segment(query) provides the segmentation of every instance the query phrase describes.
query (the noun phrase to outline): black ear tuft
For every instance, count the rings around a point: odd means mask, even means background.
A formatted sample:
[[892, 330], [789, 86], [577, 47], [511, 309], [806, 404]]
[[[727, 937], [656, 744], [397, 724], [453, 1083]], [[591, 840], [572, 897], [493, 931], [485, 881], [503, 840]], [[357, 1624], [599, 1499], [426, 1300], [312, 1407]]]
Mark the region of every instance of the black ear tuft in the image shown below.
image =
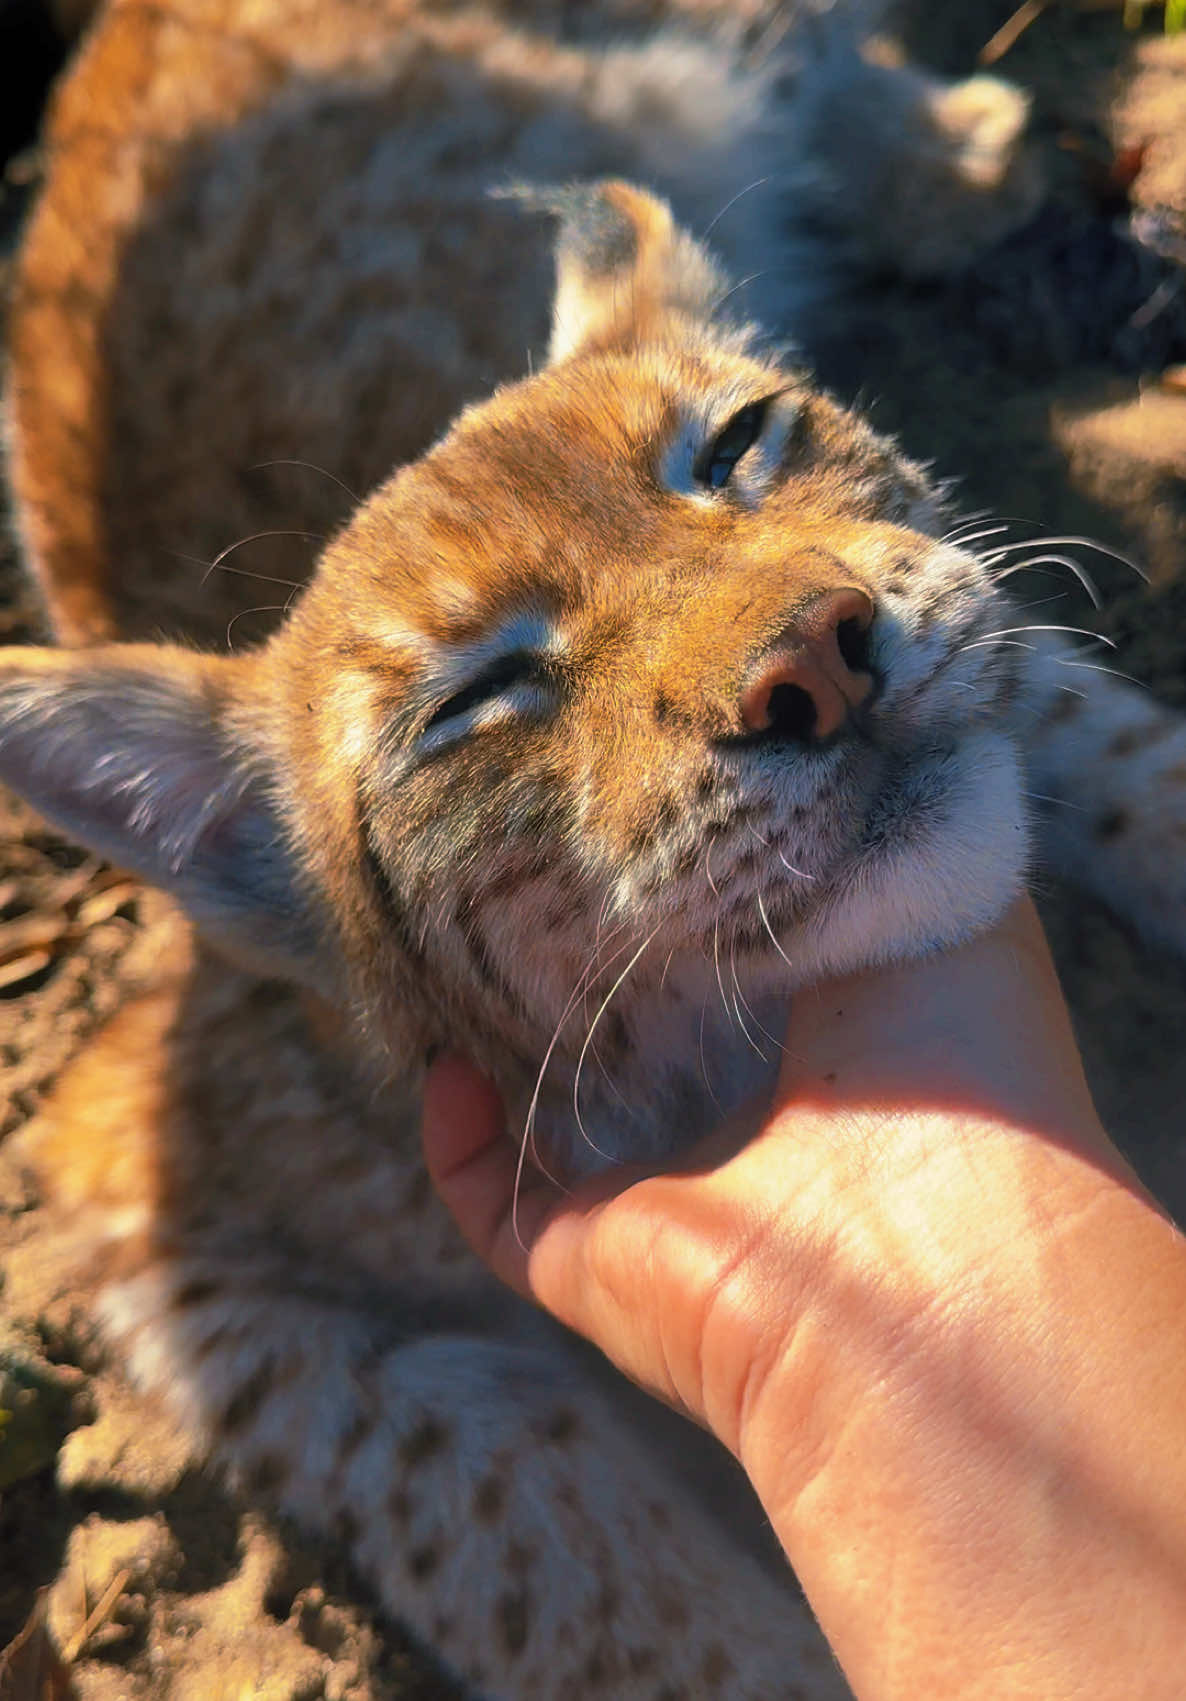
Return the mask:
[[556, 247], [557, 281], [550, 355], [553, 362], [593, 350], [633, 346], [669, 335], [678, 321], [706, 323], [728, 287], [708, 253], [676, 225], [667, 203], [620, 180], [607, 181], [558, 187], [521, 186], [505, 191], [533, 210], [546, 213], [561, 221]]

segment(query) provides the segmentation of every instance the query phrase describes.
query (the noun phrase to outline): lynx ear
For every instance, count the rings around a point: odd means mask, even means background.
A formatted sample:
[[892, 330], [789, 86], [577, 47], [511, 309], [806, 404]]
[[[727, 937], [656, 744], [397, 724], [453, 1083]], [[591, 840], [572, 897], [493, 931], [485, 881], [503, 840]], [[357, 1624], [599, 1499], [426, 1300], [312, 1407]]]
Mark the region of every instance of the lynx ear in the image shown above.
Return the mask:
[[174, 895], [199, 925], [257, 966], [310, 981], [315, 953], [315, 927], [299, 891], [266, 757], [235, 728], [244, 717], [239, 693], [254, 659], [201, 656], [167, 646], [129, 645], [75, 651], [12, 649], [0, 656], [0, 776], [59, 829]]
[[516, 191], [530, 206], [556, 214], [561, 221], [556, 250], [557, 281], [549, 357], [554, 362], [588, 351], [631, 346], [661, 336], [666, 322], [708, 320], [729, 285], [703, 248], [676, 226], [668, 204], [624, 182], [610, 181], [555, 189]]

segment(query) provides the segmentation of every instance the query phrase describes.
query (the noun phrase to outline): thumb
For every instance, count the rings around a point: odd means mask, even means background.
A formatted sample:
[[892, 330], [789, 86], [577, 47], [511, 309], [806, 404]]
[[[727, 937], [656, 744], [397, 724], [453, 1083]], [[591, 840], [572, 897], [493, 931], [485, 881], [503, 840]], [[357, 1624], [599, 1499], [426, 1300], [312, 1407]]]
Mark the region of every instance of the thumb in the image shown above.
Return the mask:
[[507, 1135], [504, 1111], [494, 1084], [464, 1058], [446, 1054], [429, 1067], [423, 1094], [422, 1143], [425, 1161], [435, 1189], [471, 1247], [499, 1278], [525, 1297], [532, 1297], [527, 1273], [530, 1249], [563, 1196], [529, 1161], [521, 1161]]

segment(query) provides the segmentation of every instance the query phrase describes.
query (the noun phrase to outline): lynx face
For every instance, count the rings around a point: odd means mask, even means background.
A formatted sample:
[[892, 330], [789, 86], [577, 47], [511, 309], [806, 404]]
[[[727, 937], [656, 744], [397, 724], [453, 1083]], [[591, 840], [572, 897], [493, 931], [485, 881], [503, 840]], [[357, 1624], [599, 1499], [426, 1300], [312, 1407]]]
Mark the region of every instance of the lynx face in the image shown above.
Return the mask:
[[125, 648], [67, 664], [17, 689], [6, 750], [31, 769], [54, 740], [91, 757], [40, 801], [75, 831], [171, 884], [200, 920], [238, 946], [365, 1008], [396, 1054], [462, 1034], [524, 1099], [546, 1058], [551, 1126], [633, 1154], [696, 1133], [761, 1074], [766, 1001], [821, 973], [954, 941], [992, 919], [1015, 889], [1024, 856], [1017, 760], [1009, 734], [1016, 652], [995, 640], [1008, 612], [974, 558], [936, 539], [939, 509], [919, 470], [786, 366], [751, 353], [749, 333], [713, 322], [721, 279], [659, 204], [618, 184], [565, 197], [552, 367], [465, 414], [440, 444], [381, 488], [327, 552], [311, 590], [266, 652], [230, 661]]

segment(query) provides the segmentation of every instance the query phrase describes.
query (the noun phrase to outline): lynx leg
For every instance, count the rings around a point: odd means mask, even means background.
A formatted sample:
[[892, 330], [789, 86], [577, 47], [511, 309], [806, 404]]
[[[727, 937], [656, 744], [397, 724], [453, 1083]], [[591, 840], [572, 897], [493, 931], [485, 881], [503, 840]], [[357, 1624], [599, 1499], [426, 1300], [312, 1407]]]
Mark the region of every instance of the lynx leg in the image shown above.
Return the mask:
[[1040, 853], [1052, 868], [1098, 896], [1150, 938], [1186, 953], [1186, 717], [1158, 703], [1147, 690], [1099, 672], [1089, 658], [1045, 648], [1033, 665], [1038, 716], [1030, 748], [1030, 774]]
[[192, 1263], [153, 1267], [108, 1291], [103, 1310], [140, 1380], [167, 1394], [239, 1480], [270, 1496], [307, 1526], [341, 1538], [388, 1608], [485, 1695], [516, 1700], [613, 1695], [631, 1701], [719, 1696], [759, 1701], [841, 1701], [846, 1688], [805, 1606], [741, 1552], [723, 1552], [721, 1533], [677, 1485], [662, 1478], [582, 1372], [565, 1354], [451, 1333], [402, 1340], [398, 1314], [329, 1305], [294, 1293], [294, 1281], [246, 1264], [236, 1273]]

